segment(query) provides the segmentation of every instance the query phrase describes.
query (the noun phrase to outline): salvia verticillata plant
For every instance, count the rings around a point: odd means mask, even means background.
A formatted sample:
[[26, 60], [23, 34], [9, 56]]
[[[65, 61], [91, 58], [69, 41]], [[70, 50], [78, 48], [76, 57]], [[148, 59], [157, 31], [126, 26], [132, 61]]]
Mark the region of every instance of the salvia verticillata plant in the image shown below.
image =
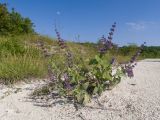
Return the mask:
[[[60, 80], [59, 81], [61, 85], [60, 87], [65, 88], [62, 90], [61, 88], [60, 91], [62, 94], [65, 90], [65, 92], [68, 98], [69, 95], [70, 97], [69, 92], [71, 89], [72, 88], [70, 80], [71, 76], [69, 74], [69, 68], [70, 70], [73, 66], [73, 57], [71, 52], [66, 44], [66, 42], [61, 38], [60, 34], [57, 29], [58, 28], [55, 28], [56, 36], [57, 34], [58, 44], [60, 48], [66, 50], [64, 51], [65, 53], [64, 52], [66, 59], [65, 63], [66, 62], [63, 72], [58, 75], [60, 76], [58, 76]], [[58, 68], [57, 67], [54, 63], [54, 67]]]
[[[51, 78], [55, 80], [56, 82], [56, 87], [58, 91], [60, 96], [62, 96], [79, 103], [85, 104], [89, 102], [93, 96], [94, 95], [100, 95], [103, 91], [120, 82], [121, 78], [124, 73], [125, 72], [129, 77], [133, 76], [133, 70], [132, 70], [134, 62], [140, 53], [144, 46], [143, 44], [140, 49], [131, 59], [129, 63], [124, 66], [126, 67], [121, 67], [121, 65], [115, 66], [114, 65], [115, 62], [117, 62], [115, 57], [112, 57], [111, 61], [109, 61], [105, 58], [105, 54], [107, 54], [109, 50], [113, 48], [113, 45], [112, 40], [116, 25], [116, 23], [114, 23], [111, 28], [107, 39], [103, 35], [102, 37], [99, 41], [100, 45], [99, 52], [94, 58], [90, 59], [87, 66], [79, 64], [74, 64], [73, 60], [75, 60], [65, 41], [61, 38], [60, 34], [57, 29], [56, 27], [55, 31], [57, 36], [59, 48], [60, 46], [61, 50], [62, 48], [65, 55], [67, 64], [64, 64], [64, 70], [60, 69], [58, 65], [53, 62], [52, 63], [52, 69], [54, 69], [54, 74]], [[52, 73], [51, 66], [50, 68], [50, 74]]]

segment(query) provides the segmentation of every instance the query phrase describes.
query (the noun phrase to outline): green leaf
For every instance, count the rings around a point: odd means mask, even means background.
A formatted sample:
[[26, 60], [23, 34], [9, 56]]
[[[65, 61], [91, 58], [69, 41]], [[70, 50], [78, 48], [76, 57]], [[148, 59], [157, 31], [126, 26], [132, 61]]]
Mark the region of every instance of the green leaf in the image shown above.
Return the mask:
[[84, 90], [88, 90], [87, 89], [89, 85], [89, 82], [86, 82], [86, 83], [82, 85], [84, 89]]
[[95, 58], [98, 63], [101, 62], [102, 59], [97, 55], [96, 54]]
[[83, 94], [80, 92], [76, 95], [76, 96], [78, 103], [82, 103], [82, 102], [84, 98]]
[[104, 72], [102, 78], [106, 80], [112, 80], [112, 78], [109, 72], [107, 71], [108, 72]]
[[93, 65], [98, 64], [97, 60], [96, 59], [92, 59], [89, 61], [89, 65]]
[[95, 83], [90, 84], [94, 87], [95, 85], [96, 87], [96, 83]]
[[84, 95], [84, 99], [83, 104], [87, 104], [90, 100], [90, 97], [88, 93], [85, 93]]
[[98, 91], [98, 87], [95, 87], [93, 93], [94, 94], [96, 94]]
[[103, 91], [103, 86], [102, 85], [98, 85], [98, 94], [100, 95]]

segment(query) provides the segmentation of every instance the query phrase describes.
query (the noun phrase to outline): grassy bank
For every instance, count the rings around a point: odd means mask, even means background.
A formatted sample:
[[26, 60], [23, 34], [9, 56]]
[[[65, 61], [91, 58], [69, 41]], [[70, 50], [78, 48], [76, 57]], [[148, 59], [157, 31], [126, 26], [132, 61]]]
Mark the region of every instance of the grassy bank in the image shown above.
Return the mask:
[[16, 82], [25, 78], [34, 77], [44, 77], [46, 74], [46, 61], [41, 53], [41, 52], [37, 47], [33, 46], [25, 39], [27, 37], [25, 36], [21, 36], [17, 37], [1, 37], [0, 40], [0, 81], [6, 84]]
[[[42, 36], [36, 35], [20, 35], [22, 36], [6, 37], [0, 37], [0, 82], [3, 83], [8, 84], [17, 82], [25, 79], [26, 78], [42, 78], [47, 77], [47, 66], [49, 61], [54, 59], [55, 63], [63, 62], [64, 57], [62, 53], [64, 52], [59, 49], [59, 48], [56, 41], [50, 38]], [[72, 52], [75, 59], [76, 59], [77, 62], [79, 58], [87, 60], [90, 56], [91, 57], [95, 56], [96, 50], [94, 47], [77, 44], [72, 42], [68, 42], [67, 44]], [[43, 52], [38, 45], [38, 41], [43, 41], [45, 49], [50, 53], [53, 54], [53, 57], [47, 58], [44, 57]], [[80, 59], [79, 62], [81, 62]]]

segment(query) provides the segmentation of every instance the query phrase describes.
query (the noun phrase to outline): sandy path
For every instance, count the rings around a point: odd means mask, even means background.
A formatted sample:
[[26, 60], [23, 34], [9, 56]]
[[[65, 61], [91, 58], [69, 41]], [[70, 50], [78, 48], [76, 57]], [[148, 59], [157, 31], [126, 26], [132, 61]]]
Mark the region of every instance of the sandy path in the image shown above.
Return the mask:
[[[85, 119], [83, 120], [160, 120], [160, 60], [145, 60], [138, 63], [138, 65], [135, 69], [135, 77], [132, 79], [124, 78], [120, 84], [115, 87], [112, 91], [107, 91], [103, 93], [99, 100], [105, 108], [103, 109], [97, 109], [97, 104], [93, 101], [90, 105], [94, 106], [94, 108], [85, 107], [81, 109], [77, 112], [75, 112], [75, 108], [70, 104], [60, 105], [62, 104], [56, 104], [51, 107], [42, 107], [35, 105], [35, 102], [31, 101], [27, 98], [30, 92], [37, 86], [42, 83], [35, 82], [34, 83], [18, 85], [13, 88], [7, 88], [0, 86], [0, 120], [70, 120], [74, 119], [79, 120]], [[136, 83], [136, 85], [131, 85], [132, 83]]]

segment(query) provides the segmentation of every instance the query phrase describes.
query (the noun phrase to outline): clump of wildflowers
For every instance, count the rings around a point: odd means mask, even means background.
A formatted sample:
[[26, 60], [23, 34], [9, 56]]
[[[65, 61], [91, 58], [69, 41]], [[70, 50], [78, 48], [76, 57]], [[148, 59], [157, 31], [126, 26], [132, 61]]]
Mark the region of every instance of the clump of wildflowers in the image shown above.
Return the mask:
[[[61, 37], [59, 32], [58, 31], [56, 27], [55, 31], [57, 36], [58, 42], [59, 47], [65, 52], [65, 54], [67, 66], [65, 66], [64, 70], [59, 69], [57, 65], [54, 69], [59, 72], [56, 77], [55, 74], [52, 73], [51, 66], [49, 66], [49, 70], [50, 78], [53, 82], [56, 78], [58, 80], [57, 85], [59, 89], [59, 94], [65, 97], [69, 98], [73, 98], [74, 102], [76, 102], [84, 104], [89, 102], [93, 95], [99, 95], [105, 90], [111, 86], [119, 83], [121, 79], [122, 74], [123, 74], [122, 70], [126, 73], [128, 77], [132, 77], [134, 76], [133, 71], [134, 66], [136, 65], [135, 61], [140, 54], [144, 46], [145, 45], [141, 45], [140, 50], [137, 51], [135, 55], [133, 55], [130, 61], [121, 69], [118, 65], [116, 66], [112, 66], [114, 65], [116, 61], [115, 57], [112, 58], [110, 62], [107, 62], [104, 55], [107, 51], [111, 49], [115, 46], [112, 42], [114, 32], [116, 27], [116, 23], [114, 23], [111, 28], [108, 37], [102, 36], [100, 40], [99, 39], [100, 44], [100, 48], [99, 49], [100, 55], [95, 55], [95, 58], [89, 60], [89, 63], [86, 68], [86, 66], [73, 64], [73, 56], [66, 43]], [[113, 71], [113, 67], [115, 67], [116, 71]]]

